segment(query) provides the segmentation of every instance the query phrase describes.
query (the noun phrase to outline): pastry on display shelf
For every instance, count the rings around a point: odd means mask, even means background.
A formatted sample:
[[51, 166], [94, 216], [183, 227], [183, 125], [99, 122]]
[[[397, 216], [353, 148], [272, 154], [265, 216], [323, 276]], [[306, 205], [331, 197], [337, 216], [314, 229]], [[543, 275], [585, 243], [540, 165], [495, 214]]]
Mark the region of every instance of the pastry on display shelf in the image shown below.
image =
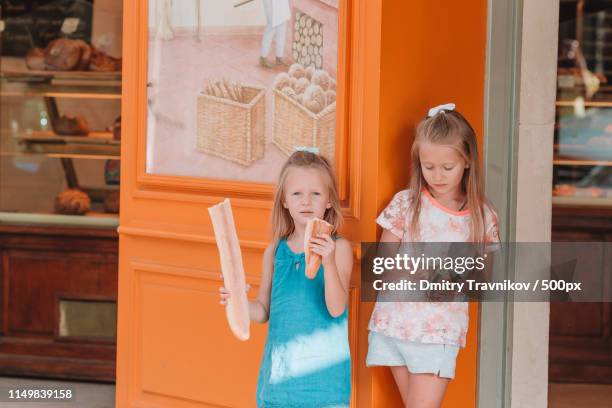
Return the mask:
[[559, 184], [554, 187], [553, 194], [554, 196], [575, 197], [588, 197], [597, 198], [608, 197], [612, 197], [612, 189], [601, 188], [597, 187], [578, 187], [567, 184]]
[[114, 190], [106, 193], [104, 200], [104, 211], [108, 213], [118, 214], [120, 207], [119, 190]]
[[56, 213], [67, 215], [82, 215], [91, 209], [91, 198], [85, 193], [78, 189], [68, 189], [63, 191], [55, 198], [54, 207]]
[[78, 40], [66, 38], [58, 38], [49, 42], [46, 48], [32, 48], [26, 56], [25, 61], [27, 67], [32, 70], [67, 71], [71, 71], [75, 70], [82, 71], [89, 71], [112, 72], [121, 70], [121, 58], [115, 58], [108, 55], [82, 40]]
[[32, 48], [27, 54], [25, 58], [25, 62], [27, 67], [32, 70], [44, 70], [46, 66], [45, 63], [45, 54], [43, 49], [39, 48]]
[[80, 117], [75, 117], [67, 115], [62, 115], [61, 117], [55, 120], [52, 124], [55, 133], [65, 136], [86, 136], [90, 133], [89, 127], [87, 122], [84, 118]]

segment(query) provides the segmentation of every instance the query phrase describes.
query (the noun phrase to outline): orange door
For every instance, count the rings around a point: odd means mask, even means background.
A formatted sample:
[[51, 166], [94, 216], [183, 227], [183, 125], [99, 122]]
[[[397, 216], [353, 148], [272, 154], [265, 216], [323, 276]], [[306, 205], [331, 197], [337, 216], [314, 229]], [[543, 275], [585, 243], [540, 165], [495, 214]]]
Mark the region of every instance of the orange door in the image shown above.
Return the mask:
[[[269, 240], [269, 219], [273, 186], [268, 184], [152, 174], [146, 172], [147, 129], [148, 1], [131, 1], [124, 4], [123, 132], [119, 270], [117, 392], [117, 407], [255, 407], [256, 381], [266, 333], [266, 326], [251, 325], [251, 340], [242, 343], [231, 335], [218, 299], [220, 264], [207, 208], [227, 197], [231, 198], [248, 282], [252, 285], [251, 295], [258, 290], [261, 256]], [[421, 41], [429, 40], [427, 20], [436, 21], [436, 15], [428, 15], [425, 1], [340, 0], [336, 136], [336, 168], [346, 219], [342, 235], [353, 241], [357, 260], [351, 285], [349, 334], [353, 360], [353, 407], [395, 407], [400, 400], [387, 369], [371, 370], [365, 367], [367, 348], [367, 324], [373, 304], [360, 302], [359, 242], [376, 240], [375, 217], [396, 191], [402, 189], [407, 179], [408, 161], [399, 153], [406, 152], [412, 135], [404, 130], [413, 124], [429, 104], [447, 98], [446, 90], [436, 86], [430, 94], [420, 81], [429, 80], [444, 71], [434, 61], [445, 58], [418, 45], [416, 58], [412, 59], [405, 49], [406, 35], [418, 34]], [[449, 396], [449, 406], [473, 406], [475, 385], [475, 345], [465, 356], [457, 376], [469, 379], [461, 390]], [[480, 121], [483, 91], [458, 87], [452, 94], [464, 99]], [[478, 42], [458, 50], [484, 47], [484, 19], [477, 15], [479, 27], [467, 30]], [[480, 69], [463, 73], [462, 84], [471, 82], [482, 86], [483, 60], [473, 63]], [[433, 69], [427, 70], [423, 62], [412, 64], [425, 57], [431, 58]], [[459, 21], [449, 20], [459, 31], [463, 29]]]

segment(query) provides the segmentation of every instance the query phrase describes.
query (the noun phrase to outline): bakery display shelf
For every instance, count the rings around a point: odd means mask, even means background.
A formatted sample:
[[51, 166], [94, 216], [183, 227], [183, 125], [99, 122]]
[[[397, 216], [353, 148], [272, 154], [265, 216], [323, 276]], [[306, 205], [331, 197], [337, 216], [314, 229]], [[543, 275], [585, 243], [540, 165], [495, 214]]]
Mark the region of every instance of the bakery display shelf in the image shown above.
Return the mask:
[[104, 160], [109, 159], [116, 160], [120, 160], [120, 145], [102, 145], [75, 143], [66, 144], [52, 143], [23, 143], [20, 151], [1, 151], [0, 155], [5, 156], [18, 156], [32, 154], [44, 155], [48, 157], [59, 158], [86, 159], [93, 159]]
[[560, 207], [591, 207], [608, 208], [612, 208], [612, 197], [586, 197], [564, 196], [552, 196], [552, 205]]
[[121, 99], [121, 73], [117, 72], [66, 71], [35, 71], [12, 69], [4, 64], [4, 58], [0, 64], [0, 78], [2, 85], [2, 96], [37, 96], [71, 98], [117, 99]]
[[51, 131], [29, 131], [12, 136], [21, 143], [35, 144], [38, 143], [55, 143], [76, 144], [99, 145], [120, 145], [121, 141], [113, 139], [113, 134], [110, 132], [91, 132], [86, 136], [66, 136], [57, 134]]
[[119, 86], [121, 81], [121, 72], [107, 72], [85, 71], [47, 71], [29, 70], [25, 71], [6, 69], [3, 66], [0, 74], [10, 80], [25, 82], [35, 82], [59, 80], [81, 80], [96, 81], [117, 81]]
[[0, 60], [0, 76], [12, 82], [44, 83], [48, 83], [56, 81], [84, 81], [85, 84], [92, 84], [107, 82], [111, 82], [117, 86], [121, 86], [122, 73], [119, 71], [91, 71], [67, 70], [63, 71], [51, 70], [32, 70], [27, 67], [24, 58], [3, 56]]
[[34, 156], [39, 155], [53, 158], [80, 159], [108, 160], [120, 160], [120, 155], [104, 154], [95, 154], [73, 153], [51, 153], [28, 151], [9, 151], [11, 152], [4, 151], [0, 151], [0, 157]]
[[93, 99], [116, 100], [121, 100], [121, 90], [114, 87], [100, 86], [84, 88], [77, 85], [53, 85], [47, 84], [23, 86], [23, 84], [17, 84], [20, 86], [12, 86], [16, 84], [3, 84], [0, 92], [0, 96], [7, 97], [34, 97], [61, 98]]
[[591, 160], [568, 158], [556, 157], [552, 160], [554, 165], [561, 165], [582, 166], [612, 166], [612, 160]]
[[556, 100], [556, 107], [573, 107], [579, 105], [586, 107], [612, 108], [612, 101], [585, 101], [577, 102], [574, 100]]
[[56, 214], [32, 213], [0, 212], [0, 224], [15, 225], [44, 226], [75, 227], [110, 228], [113, 229], [118, 227], [119, 223], [119, 219], [117, 214], [104, 213], [100, 212], [91, 211], [83, 215], [66, 215]]
[[[119, 192], [119, 186], [92, 187], [83, 186], [79, 185], [77, 188], [86, 193], [90, 198], [94, 202], [103, 202], [109, 192]], [[109, 213], [101, 213], [107, 215]]]

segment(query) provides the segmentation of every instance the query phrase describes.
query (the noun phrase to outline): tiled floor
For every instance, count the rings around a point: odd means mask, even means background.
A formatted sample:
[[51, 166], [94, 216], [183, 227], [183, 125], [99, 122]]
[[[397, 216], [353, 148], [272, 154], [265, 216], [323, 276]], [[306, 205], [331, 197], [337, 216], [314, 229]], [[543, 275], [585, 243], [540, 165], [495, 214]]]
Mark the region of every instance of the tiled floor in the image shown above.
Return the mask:
[[51, 387], [56, 388], [69, 388], [75, 391], [75, 400], [68, 402], [41, 403], [43, 402], [29, 403], [24, 402], [12, 403], [7, 402], [6, 395], [0, 395], [0, 407], [5, 408], [92, 408], [113, 408], [115, 405], [115, 384], [109, 384], [59, 381], [50, 380], [29, 379], [0, 377], [0, 391], [4, 394], [8, 393], [8, 388], [15, 387], [34, 389], [39, 389]]
[[554, 383], [549, 385], [549, 408], [608, 408], [612, 407], [612, 385], [578, 384], [560, 384]]

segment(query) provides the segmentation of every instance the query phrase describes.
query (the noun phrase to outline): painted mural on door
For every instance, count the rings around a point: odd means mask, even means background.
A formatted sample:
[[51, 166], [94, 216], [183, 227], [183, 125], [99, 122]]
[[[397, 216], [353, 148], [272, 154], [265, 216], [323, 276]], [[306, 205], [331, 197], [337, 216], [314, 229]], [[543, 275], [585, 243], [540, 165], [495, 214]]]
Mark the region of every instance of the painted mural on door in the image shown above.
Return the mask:
[[150, 0], [149, 27], [147, 153], [146, 167], [147, 173], [160, 175], [187, 176], [240, 181], [273, 182], [286, 158], [296, 149], [305, 148], [313, 149], [335, 162], [336, 128], [336, 88], [338, 57], [338, 4], [334, 1], [308, 0], [205, 0], [197, 2], [174, 2], [170, 0]]

